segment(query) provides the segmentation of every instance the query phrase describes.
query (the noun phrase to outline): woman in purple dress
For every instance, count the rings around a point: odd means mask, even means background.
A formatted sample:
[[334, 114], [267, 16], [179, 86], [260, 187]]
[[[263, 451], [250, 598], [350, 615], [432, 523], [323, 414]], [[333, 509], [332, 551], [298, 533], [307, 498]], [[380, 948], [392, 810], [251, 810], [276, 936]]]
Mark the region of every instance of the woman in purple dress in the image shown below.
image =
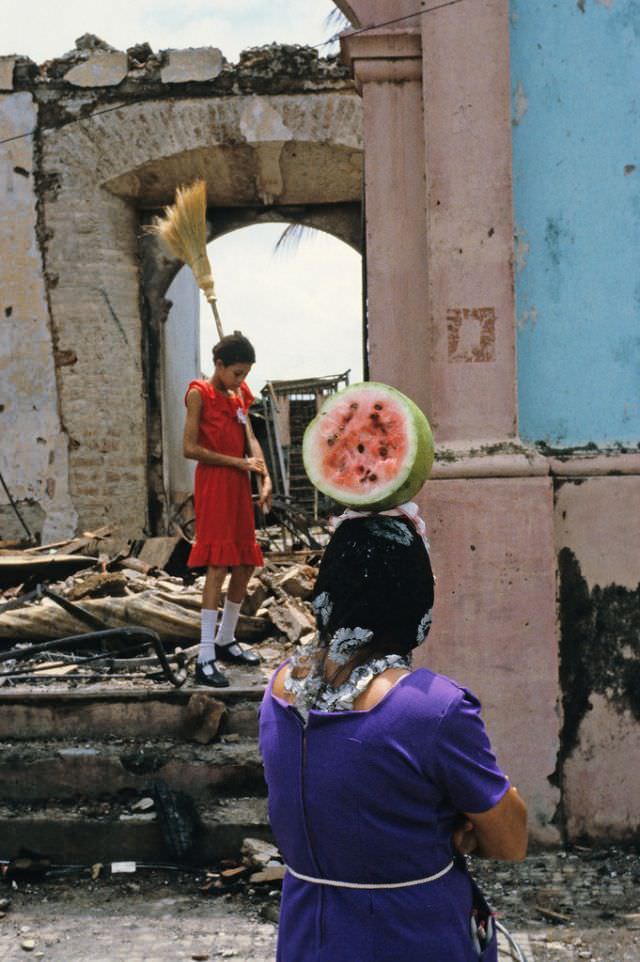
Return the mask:
[[484, 728], [477, 698], [451, 680], [426, 669], [410, 670], [411, 651], [425, 640], [430, 627], [434, 582], [426, 543], [408, 518], [372, 515], [342, 521], [325, 551], [313, 597], [319, 631], [314, 645], [304, 646], [274, 674], [261, 707], [260, 738], [269, 793], [269, 812], [275, 838], [289, 870], [284, 880], [277, 962], [473, 962], [498, 959], [495, 926], [489, 909], [467, 871], [464, 853], [508, 860], [522, 859], [526, 851], [526, 806], [498, 766]]

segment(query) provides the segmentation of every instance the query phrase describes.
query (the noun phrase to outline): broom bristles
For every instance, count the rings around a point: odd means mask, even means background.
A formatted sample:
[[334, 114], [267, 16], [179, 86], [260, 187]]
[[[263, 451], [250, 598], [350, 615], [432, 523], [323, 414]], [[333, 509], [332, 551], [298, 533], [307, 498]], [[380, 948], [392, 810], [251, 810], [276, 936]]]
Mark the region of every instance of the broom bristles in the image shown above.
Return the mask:
[[206, 249], [206, 182], [201, 179], [188, 186], [177, 187], [175, 203], [164, 208], [164, 216], [156, 218], [147, 231], [158, 236], [169, 253], [190, 267], [200, 288], [210, 302], [215, 301], [216, 297], [212, 271]]

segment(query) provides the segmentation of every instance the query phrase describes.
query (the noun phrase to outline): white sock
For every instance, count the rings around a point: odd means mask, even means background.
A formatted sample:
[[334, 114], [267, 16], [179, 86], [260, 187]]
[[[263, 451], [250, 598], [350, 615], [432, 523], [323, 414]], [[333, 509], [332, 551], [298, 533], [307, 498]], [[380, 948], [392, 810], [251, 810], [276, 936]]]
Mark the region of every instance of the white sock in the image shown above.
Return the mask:
[[215, 654], [214, 641], [218, 612], [214, 609], [205, 609], [203, 608], [201, 612], [201, 635], [197, 661], [200, 665], [215, 660]]
[[226, 598], [223, 610], [222, 617], [215, 641], [217, 645], [226, 647], [233, 644], [235, 640], [235, 630], [240, 614], [241, 603], [234, 603]]

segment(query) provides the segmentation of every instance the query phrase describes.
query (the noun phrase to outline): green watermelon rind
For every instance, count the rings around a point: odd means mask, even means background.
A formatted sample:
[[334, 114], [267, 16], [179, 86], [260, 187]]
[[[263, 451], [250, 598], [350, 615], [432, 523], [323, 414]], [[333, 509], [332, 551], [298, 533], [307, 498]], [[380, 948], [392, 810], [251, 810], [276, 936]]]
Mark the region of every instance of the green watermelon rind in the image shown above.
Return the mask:
[[[395, 388], [380, 382], [368, 381], [351, 385], [331, 396], [324, 402], [316, 417], [306, 428], [303, 440], [303, 458], [305, 469], [310, 480], [321, 492], [340, 504], [357, 510], [382, 511], [390, 509], [411, 500], [420, 490], [430, 474], [434, 457], [434, 445], [432, 432], [426, 416], [412, 400]], [[392, 488], [380, 498], [380, 491], [375, 497], [370, 494], [356, 495], [352, 492], [346, 492], [338, 486], [325, 480], [315, 466], [314, 446], [319, 420], [349, 393], [369, 388], [377, 390], [384, 394], [391, 394], [409, 413], [408, 423], [411, 427], [410, 444], [406, 459], [406, 466], [396, 477]]]

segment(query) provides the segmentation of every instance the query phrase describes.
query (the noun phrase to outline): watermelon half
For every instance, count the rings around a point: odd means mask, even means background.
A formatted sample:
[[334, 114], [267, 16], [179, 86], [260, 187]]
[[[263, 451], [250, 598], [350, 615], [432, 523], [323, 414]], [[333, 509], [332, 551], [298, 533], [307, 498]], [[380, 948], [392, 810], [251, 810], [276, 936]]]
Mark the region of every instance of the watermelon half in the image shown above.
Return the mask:
[[416, 404], [398, 390], [379, 382], [364, 382], [352, 385], [329, 397], [306, 429], [303, 442], [303, 460], [309, 479], [320, 491], [340, 504], [362, 510], [387, 510], [411, 499], [420, 489], [429, 475], [434, 457], [433, 437], [428, 420]]

